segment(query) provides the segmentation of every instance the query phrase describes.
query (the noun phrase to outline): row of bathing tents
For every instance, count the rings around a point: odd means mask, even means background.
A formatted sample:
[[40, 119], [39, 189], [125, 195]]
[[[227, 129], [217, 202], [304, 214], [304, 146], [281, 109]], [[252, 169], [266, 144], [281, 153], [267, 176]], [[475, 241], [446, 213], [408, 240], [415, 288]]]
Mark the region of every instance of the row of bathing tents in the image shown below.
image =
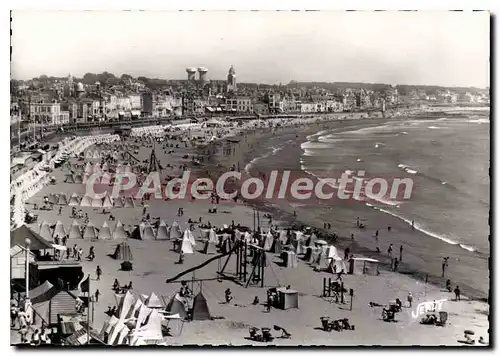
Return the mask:
[[63, 223], [59, 221], [52, 225], [46, 221], [34, 226], [33, 230], [45, 239], [50, 241], [57, 237], [62, 239], [65, 235], [70, 239], [92, 239], [107, 240], [124, 239], [128, 237], [128, 232], [124, 225], [119, 221], [117, 221], [113, 228], [110, 224], [112, 224], [105, 221], [101, 227], [97, 228], [93, 222], [91, 221], [84, 225], [79, 224], [75, 219], [69, 227], [65, 227]]
[[121, 173], [132, 172], [133, 168], [130, 163], [126, 163], [125, 165], [119, 165], [111, 167], [109, 166], [107, 162], [105, 162], [101, 164], [97, 162], [96, 161], [93, 165], [91, 162], [87, 162], [83, 170], [83, 173], [88, 174], [104, 172], [112, 172]]
[[98, 208], [131, 208], [136, 207], [136, 203], [134, 198], [130, 196], [126, 197], [121, 197], [113, 198], [105, 192], [105, 196], [101, 198], [96, 196], [92, 197], [88, 195], [81, 197], [78, 194], [74, 193], [69, 197], [63, 193], [58, 194], [56, 193], [49, 194], [47, 197], [48, 202], [55, 205], [70, 206], [74, 206]]

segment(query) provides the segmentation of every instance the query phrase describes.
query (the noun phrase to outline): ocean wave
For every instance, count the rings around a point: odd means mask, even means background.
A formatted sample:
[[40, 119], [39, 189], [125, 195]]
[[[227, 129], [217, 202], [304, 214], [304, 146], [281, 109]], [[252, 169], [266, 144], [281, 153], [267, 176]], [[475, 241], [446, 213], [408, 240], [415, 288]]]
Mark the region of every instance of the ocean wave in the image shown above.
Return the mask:
[[[414, 226], [415, 229], [429, 236], [440, 240], [451, 245], [457, 245], [462, 248], [470, 252], [475, 252], [476, 248], [468, 245], [462, 244], [448, 237], [441, 234], [436, 233], [426, 229], [417, 223], [415, 223]], [[412, 226], [412, 221], [402, 216], [385, 209], [378, 207], [368, 203], [364, 204], [373, 209], [395, 217], [411, 226]]]
[[321, 136], [328, 132], [328, 130], [324, 130], [320, 131], [314, 134], [307, 136], [306, 139], [310, 141], [313, 140], [317, 139], [316, 138]]
[[245, 165], [244, 169], [246, 173], [249, 173], [249, 171], [253, 165], [259, 161], [274, 155], [281, 151], [284, 147], [284, 144], [283, 146], [275, 147], [274, 146], [270, 147], [270, 151], [260, 156], [253, 158], [250, 162]]
[[491, 121], [487, 118], [480, 118], [478, 119], [468, 119], [467, 122], [470, 123], [475, 123], [482, 124], [486, 123], [489, 124], [490, 122]]
[[306, 141], [301, 144], [301, 149], [305, 150], [306, 149], [328, 149], [332, 148], [332, 146], [328, 144], [315, 141]]
[[410, 174], [416, 174], [419, 172], [415, 170], [410, 168], [409, 166], [402, 164], [398, 164], [398, 167], [405, 171], [406, 172]]
[[441, 127], [433, 126], [428, 126], [429, 129], [441, 129]]

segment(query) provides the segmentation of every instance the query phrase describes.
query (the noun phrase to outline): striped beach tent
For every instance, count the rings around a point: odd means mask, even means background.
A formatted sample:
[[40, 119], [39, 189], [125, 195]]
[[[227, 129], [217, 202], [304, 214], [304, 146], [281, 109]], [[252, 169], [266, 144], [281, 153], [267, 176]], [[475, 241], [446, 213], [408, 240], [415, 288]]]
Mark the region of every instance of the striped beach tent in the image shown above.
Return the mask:
[[169, 240], [173, 240], [174, 241], [182, 237], [182, 233], [178, 224], [175, 220], [174, 222], [170, 228], [169, 233]]
[[68, 202], [68, 205], [71, 206], [78, 206], [80, 204], [78, 195], [75, 193], [73, 193], [70, 198]]
[[113, 206], [116, 208], [120, 208], [124, 207], [124, 202], [122, 197], [118, 197], [113, 200]]
[[97, 151], [94, 151], [93, 158], [96, 159], [100, 159], [101, 157], [99, 151], [95, 150]]
[[85, 153], [85, 158], [88, 159], [92, 159], [93, 157], [93, 152], [91, 150], [87, 150], [86, 155]]
[[68, 201], [66, 195], [62, 193], [58, 196], [57, 206], [58, 205], [68, 205]]

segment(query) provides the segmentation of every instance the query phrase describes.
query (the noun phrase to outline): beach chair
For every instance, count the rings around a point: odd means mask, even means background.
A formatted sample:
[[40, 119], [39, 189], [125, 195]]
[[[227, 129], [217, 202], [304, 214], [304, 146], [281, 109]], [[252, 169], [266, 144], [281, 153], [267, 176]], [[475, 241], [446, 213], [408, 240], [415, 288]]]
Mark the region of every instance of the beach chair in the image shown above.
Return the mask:
[[437, 326], [446, 326], [446, 324], [448, 317], [448, 313], [444, 311], [440, 311], [439, 314], [439, 320], [434, 324]]

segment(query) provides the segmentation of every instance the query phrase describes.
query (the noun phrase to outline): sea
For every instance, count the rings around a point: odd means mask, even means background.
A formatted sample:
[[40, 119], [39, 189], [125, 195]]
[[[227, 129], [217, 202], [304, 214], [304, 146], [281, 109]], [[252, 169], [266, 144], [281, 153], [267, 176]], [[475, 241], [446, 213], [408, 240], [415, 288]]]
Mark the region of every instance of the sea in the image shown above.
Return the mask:
[[[443, 251], [443, 257], [450, 252], [457, 256], [455, 263], [463, 269], [460, 275], [469, 274], [464, 280], [475, 289], [488, 293], [488, 259], [490, 252], [489, 234], [490, 186], [490, 125], [488, 112], [472, 112], [456, 116], [403, 118], [368, 122], [370, 120], [350, 120], [310, 134], [299, 142], [291, 136], [268, 140], [267, 144], [246, 167], [247, 171], [253, 168], [276, 167], [276, 162], [281, 162], [281, 169], [293, 168], [318, 178], [338, 178], [345, 172], [355, 179], [383, 178], [389, 181], [395, 178], [409, 178], [414, 182], [410, 198], [393, 198], [383, 197], [361, 200], [348, 206], [343, 209], [351, 214], [359, 214], [359, 209], [351, 206], [357, 204], [398, 220], [410, 228], [413, 221], [414, 228], [427, 236], [429, 249]], [[337, 208], [332, 218], [340, 224], [347, 220]], [[328, 217], [329, 208], [318, 206], [315, 214]], [[439, 256], [433, 262], [437, 273], [440, 265]], [[293, 152], [295, 162], [291, 162]], [[424, 258], [420, 264], [427, 263]], [[415, 250], [422, 248], [415, 245]]]

